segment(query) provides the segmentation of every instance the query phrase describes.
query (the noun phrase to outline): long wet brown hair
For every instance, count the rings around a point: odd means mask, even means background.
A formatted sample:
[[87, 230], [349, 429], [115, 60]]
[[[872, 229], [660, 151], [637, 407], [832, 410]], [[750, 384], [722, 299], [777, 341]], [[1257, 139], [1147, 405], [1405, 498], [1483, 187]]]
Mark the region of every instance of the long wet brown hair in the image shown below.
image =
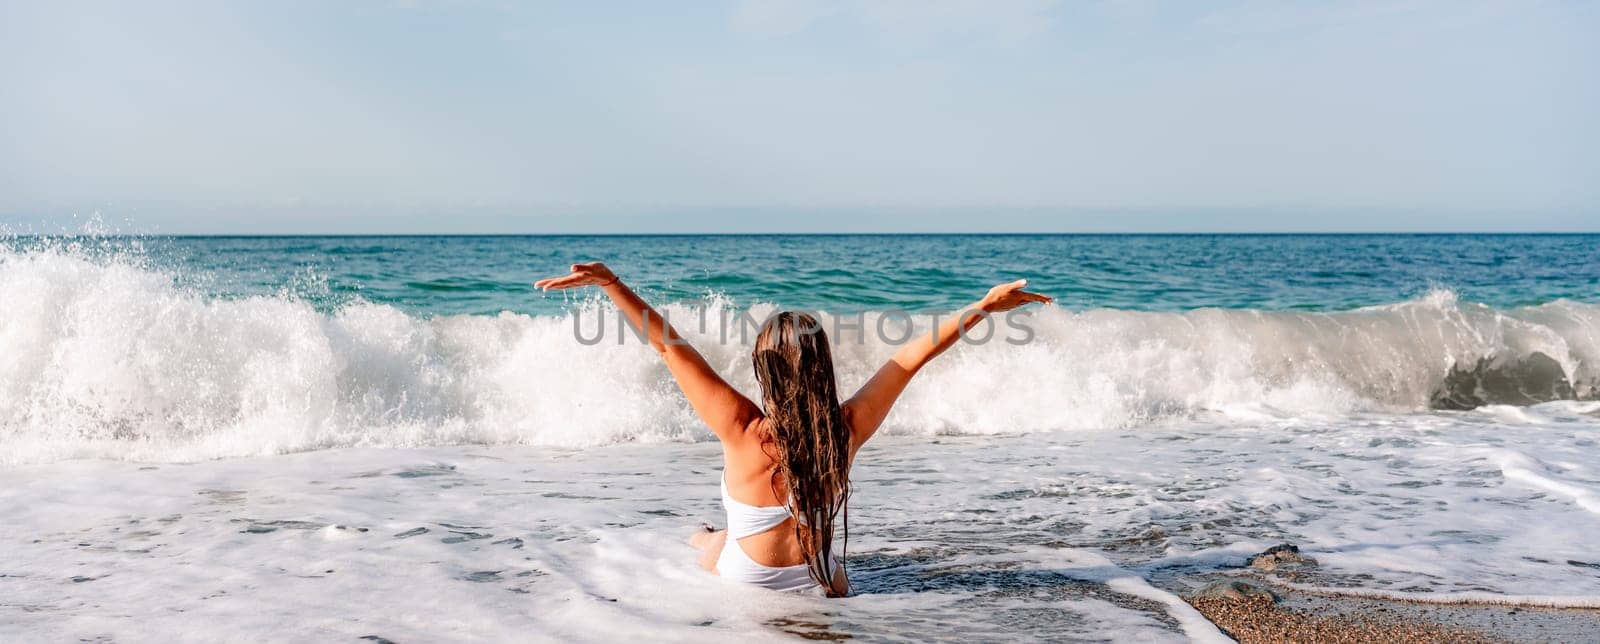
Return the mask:
[[[770, 434], [762, 446], [778, 465], [772, 479], [773, 493], [784, 500], [795, 518], [794, 529], [812, 578], [834, 596], [833, 539], [836, 521], [847, 545], [848, 534], [847, 503], [848, 498], [851, 434], [842, 416], [828, 339], [819, 322], [809, 314], [785, 311], [767, 319], [756, 340], [753, 352], [754, 371], [760, 386]], [[780, 477], [787, 490], [780, 490]], [[839, 558], [842, 566], [843, 546]]]

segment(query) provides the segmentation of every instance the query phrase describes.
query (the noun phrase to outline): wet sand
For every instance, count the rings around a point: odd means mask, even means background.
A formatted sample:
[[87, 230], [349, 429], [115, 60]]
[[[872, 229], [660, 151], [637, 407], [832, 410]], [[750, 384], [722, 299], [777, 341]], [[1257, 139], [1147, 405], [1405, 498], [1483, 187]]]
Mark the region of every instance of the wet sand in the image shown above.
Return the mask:
[[1271, 589], [1282, 601], [1274, 602], [1265, 596], [1231, 599], [1190, 596], [1186, 600], [1226, 633], [1245, 644], [1260, 642], [1447, 642], [1451, 643], [1553, 641], [1591, 641], [1600, 636], [1600, 609], [1570, 609], [1478, 604], [1457, 604], [1447, 605], [1314, 594], [1256, 581], [1259, 586]]

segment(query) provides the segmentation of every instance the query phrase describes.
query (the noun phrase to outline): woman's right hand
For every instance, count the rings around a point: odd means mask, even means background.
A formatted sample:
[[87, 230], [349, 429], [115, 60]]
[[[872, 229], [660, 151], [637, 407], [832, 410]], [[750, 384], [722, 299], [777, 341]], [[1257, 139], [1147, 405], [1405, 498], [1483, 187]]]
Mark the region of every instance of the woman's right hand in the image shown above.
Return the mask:
[[980, 302], [982, 309], [989, 313], [998, 313], [1012, 310], [1029, 303], [1051, 303], [1053, 299], [1044, 295], [1022, 290], [1027, 284], [1027, 279], [1021, 279], [1016, 281], [995, 286], [988, 292]]
[[543, 290], [561, 290], [593, 285], [600, 286], [607, 286], [619, 280], [614, 273], [601, 262], [593, 262], [571, 265], [571, 271], [568, 275], [543, 279], [534, 283], [534, 287]]

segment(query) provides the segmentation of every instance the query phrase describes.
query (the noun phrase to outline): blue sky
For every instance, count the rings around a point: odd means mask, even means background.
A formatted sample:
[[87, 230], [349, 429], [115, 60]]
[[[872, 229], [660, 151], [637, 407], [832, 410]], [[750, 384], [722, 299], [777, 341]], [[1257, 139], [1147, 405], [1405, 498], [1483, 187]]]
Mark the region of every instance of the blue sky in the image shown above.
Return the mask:
[[1439, 1], [1345, 2], [964, 1], [504, 2], [100, 2], [0, 0], [0, 219], [15, 228], [71, 227], [96, 213], [117, 230], [181, 233], [1038, 231], [1597, 230], [1600, 216], [1600, 3]]

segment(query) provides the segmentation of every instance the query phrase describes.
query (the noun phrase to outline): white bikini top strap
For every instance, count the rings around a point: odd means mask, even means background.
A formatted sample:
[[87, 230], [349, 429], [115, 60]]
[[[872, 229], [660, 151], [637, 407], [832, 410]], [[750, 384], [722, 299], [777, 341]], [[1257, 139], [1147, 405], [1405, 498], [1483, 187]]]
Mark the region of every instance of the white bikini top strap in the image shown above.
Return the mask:
[[721, 493], [728, 520], [728, 536], [735, 540], [769, 531], [790, 518], [790, 512], [786, 506], [754, 506], [737, 501], [731, 497], [724, 476], [721, 481]]

